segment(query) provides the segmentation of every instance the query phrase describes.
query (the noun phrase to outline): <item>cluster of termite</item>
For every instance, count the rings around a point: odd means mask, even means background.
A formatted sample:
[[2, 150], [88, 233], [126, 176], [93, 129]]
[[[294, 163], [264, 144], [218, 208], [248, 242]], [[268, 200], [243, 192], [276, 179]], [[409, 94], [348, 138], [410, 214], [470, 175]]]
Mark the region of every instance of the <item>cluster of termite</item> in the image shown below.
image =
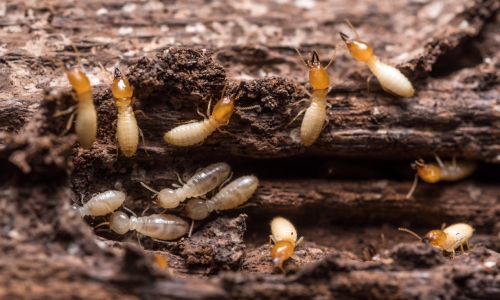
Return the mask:
[[[181, 181], [181, 186], [175, 185], [176, 189], [166, 188], [156, 191], [141, 181], [142, 186], [155, 193], [152, 198], [156, 198], [156, 204], [162, 207], [166, 210], [176, 208], [186, 199], [191, 198], [183, 207], [180, 214], [191, 219], [191, 225], [181, 217], [170, 214], [156, 214], [148, 216], [137, 217], [135, 213], [123, 207], [134, 215], [130, 217], [122, 211], [114, 211], [124, 204], [126, 196], [124, 192], [111, 190], [94, 196], [82, 206], [75, 205], [73, 206], [83, 217], [87, 215], [94, 216], [103, 216], [111, 213], [110, 220], [97, 226], [109, 225], [110, 229], [119, 234], [124, 234], [131, 230], [135, 230], [139, 233], [157, 240], [173, 240], [185, 235], [191, 236], [195, 220], [202, 220], [208, 217], [211, 212], [232, 209], [237, 207], [246, 202], [253, 194], [257, 188], [259, 181], [254, 175], [240, 177], [223, 186], [230, 179], [231, 169], [227, 163], [219, 162], [199, 170], [185, 183]], [[217, 193], [209, 199], [205, 195], [220, 187]]]
[[[183, 215], [191, 219], [191, 225], [179, 216], [168, 214], [156, 214], [143, 217], [129, 216], [122, 211], [114, 211], [123, 205], [125, 194], [119, 191], [108, 191], [93, 197], [84, 206], [75, 208], [83, 215], [101, 216], [111, 213], [111, 219], [106, 223], [114, 231], [120, 234], [133, 230], [159, 240], [172, 240], [192, 232], [194, 220], [203, 220], [213, 211], [235, 208], [249, 199], [257, 187], [258, 181], [255, 176], [245, 176], [237, 179], [221, 189], [216, 195], [209, 199], [200, 198], [221, 185], [230, 175], [230, 167], [224, 163], [217, 163], [200, 170], [188, 181], [176, 189], [163, 189], [158, 192], [142, 182], [144, 187], [155, 193], [156, 203], [166, 209], [175, 208], [186, 199], [191, 198], [184, 206]], [[307, 147], [314, 143], [328, 123], [326, 97], [331, 89], [330, 80], [326, 70], [334, 60], [339, 44], [337, 44], [329, 64], [323, 68], [316, 50], [306, 62], [297, 48], [296, 50], [302, 61], [309, 69], [309, 82], [313, 90], [312, 94], [304, 90], [311, 99], [303, 99], [297, 102], [310, 101], [310, 106], [300, 112], [289, 124], [305, 112], [300, 131], [301, 143]], [[55, 116], [72, 113], [63, 134], [71, 128], [73, 119], [76, 113], [75, 129], [78, 141], [83, 149], [89, 149], [96, 139], [97, 125], [97, 114], [93, 102], [90, 81], [80, 68], [72, 67], [66, 63], [63, 70], [75, 92], [78, 104], [64, 111], [57, 112]], [[203, 121], [189, 123], [177, 126], [164, 134], [164, 140], [169, 144], [176, 146], [186, 146], [199, 145], [213, 132], [228, 124], [235, 107], [235, 102], [241, 94], [234, 91], [226, 92], [228, 83], [226, 82], [220, 99], [210, 114], [210, 103]], [[111, 91], [115, 99], [114, 103], [117, 109], [116, 136], [118, 147], [126, 157], [134, 156], [139, 143], [139, 137], [142, 133], [137, 124], [132, 106], [135, 101], [132, 88], [120, 69], [116, 68], [113, 73]], [[356, 35], [356, 39], [350, 39], [345, 33], [340, 33], [345, 48], [349, 51], [353, 58], [366, 64], [372, 72], [366, 83], [375, 75], [384, 90], [397, 96], [412, 97], [414, 93], [413, 85], [398, 69], [383, 63], [374, 55], [372, 47], [367, 42], [361, 41], [357, 32], [350, 22], [346, 20]], [[410, 198], [415, 188], [419, 177], [426, 182], [453, 181], [461, 179], [471, 174], [477, 166], [472, 162], [443, 162], [436, 156], [437, 164], [426, 164], [421, 158], [411, 165], [416, 171], [414, 183], [406, 198]], [[293, 225], [287, 220], [278, 216], [271, 223], [272, 239], [275, 244], [271, 253], [275, 265], [282, 269], [283, 262], [293, 255], [294, 248], [302, 241], [297, 239], [297, 233]], [[429, 232], [422, 240], [442, 250], [453, 252], [457, 247], [469, 242], [473, 229], [468, 225], [459, 223], [446, 228]], [[76, 47], [74, 47], [80, 65], [80, 59]], [[405, 231], [417, 235], [406, 229], [401, 229]]]

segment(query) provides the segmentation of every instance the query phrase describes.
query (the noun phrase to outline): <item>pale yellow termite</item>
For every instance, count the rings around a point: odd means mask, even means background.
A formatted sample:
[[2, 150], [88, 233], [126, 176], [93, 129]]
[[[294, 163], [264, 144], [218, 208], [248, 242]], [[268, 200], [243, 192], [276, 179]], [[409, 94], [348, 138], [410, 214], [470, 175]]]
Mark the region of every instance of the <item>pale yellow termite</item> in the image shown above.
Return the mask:
[[66, 110], [57, 112], [54, 117], [70, 113], [72, 113], [68, 121], [66, 128], [61, 135], [64, 135], [71, 127], [75, 114], [74, 110], [76, 109], [75, 131], [77, 135], [77, 139], [83, 149], [89, 149], [96, 139], [97, 125], [97, 113], [93, 102], [91, 85], [89, 79], [81, 69], [80, 56], [75, 46], [73, 45], [77, 58], [79, 67], [72, 67], [67, 63], [64, 64], [63, 70], [67, 77], [70, 84], [75, 92], [76, 96], [75, 99], [78, 103], [77, 105], [73, 106]]
[[470, 249], [468, 242], [472, 236], [474, 229], [470, 225], [463, 223], [458, 223], [445, 228], [445, 223], [440, 230], [432, 230], [427, 233], [424, 238], [422, 238], [412, 231], [404, 228], [399, 228], [399, 230], [409, 233], [415, 236], [420, 240], [425, 243], [427, 243], [437, 248], [442, 252], [444, 251], [453, 253], [452, 258], [455, 258], [455, 249], [460, 247], [463, 253], [465, 253], [463, 246], [463, 244], [466, 244], [468, 249]]
[[210, 101], [207, 110], [207, 117], [202, 121], [180, 125], [176, 127], [164, 134], [164, 140], [168, 143], [175, 146], [190, 146], [200, 144], [217, 129], [220, 127], [228, 124], [234, 109], [234, 103], [237, 97], [234, 93], [230, 93], [226, 95], [225, 91], [227, 87], [227, 82], [223, 90], [221, 99], [217, 102], [210, 116]]
[[[363, 62], [369, 67], [373, 74], [379, 81], [383, 89], [394, 94], [405, 97], [412, 97], [414, 94], [414, 90], [412, 85], [408, 79], [397, 69], [380, 61], [373, 53], [373, 48], [367, 42], [361, 41], [356, 30], [348, 20], [346, 20], [350, 27], [352, 28], [356, 35], [356, 39], [351, 39], [346, 35], [344, 33], [340, 32], [341, 37], [345, 42], [350, 53], [357, 60]], [[368, 79], [368, 84], [372, 77], [371, 75]]]
[[158, 192], [142, 182], [141, 183], [144, 187], [155, 193], [158, 205], [165, 208], [174, 208], [176, 207], [187, 198], [202, 196], [214, 189], [225, 181], [228, 176], [229, 176], [231, 169], [229, 165], [223, 162], [219, 162], [211, 165], [198, 171], [181, 187], [174, 189], [165, 188]]
[[113, 76], [112, 91], [115, 101], [115, 105], [118, 111], [117, 128], [116, 136], [118, 141], [118, 144], [123, 153], [127, 157], [131, 157], [137, 150], [139, 139], [139, 133], [142, 137], [142, 133], [136, 122], [135, 113], [132, 107], [135, 101], [133, 97], [133, 90], [127, 79], [123, 78], [121, 71], [117, 68], [115, 68]]
[[463, 161], [457, 162], [455, 156], [451, 162], [448, 161], [442, 162], [440, 158], [436, 155], [437, 164], [433, 163], [426, 164], [421, 158], [410, 165], [416, 172], [414, 182], [411, 189], [406, 197], [407, 199], [411, 197], [416, 187], [419, 176], [424, 181], [428, 183], [435, 183], [439, 181], [458, 181], [471, 175], [475, 171], [477, 164], [471, 161]]
[[[326, 100], [326, 96], [330, 90], [330, 80], [326, 70], [334, 60], [337, 47], [328, 65], [324, 68], [321, 64], [319, 57], [316, 51], [313, 51], [312, 58], [306, 62], [297, 48], [296, 50], [303, 62], [309, 69], [309, 78], [310, 84], [313, 89], [313, 96], [306, 91], [311, 98], [311, 103], [309, 107], [301, 111], [289, 124], [292, 122], [305, 111], [305, 112], [300, 131], [301, 139], [303, 146], [309, 146], [313, 144], [319, 136], [322, 130], [328, 122], [326, 112], [326, 108], [330, 106]], [[298, 101], [299, 102], [306, 100], [306, 98]]]
[[75, 204], [71, 207], [80, 213], [82, 217], [87, 215], [94, 216], [101, 216], [105, 215], [114, 211], [122, 205], [124, 201], [126, 196], [124, 192], [113, 190], [111, 190], [98, 194], [94, 196], [82, 206]]
[[134, 216], [130, 217], [121, 211], [117, 211], [111, 216], [110, 221], [99, 224], [96, 228], [103, 225], [109, 225], [110, 229], [119, 234], [124, 234], [131, 230], [135, 230], [140, 233], [151, 238], [161, 240], [171, 240], [176, 239], [188, 233], [189, 227], [189, 223], [185, 220], [175, 215], [163, 214], [158, 214], [142, 217], [138, 217]]
[[[246, 202], [253, 194], [257, 188], [259, 183], [258, 178], [252, 175], [250, 176], [243, 176], [233, 181], [223, 188], [213, 197], [207, 200], [196, 198], [189, 200], [185, 208], [185, 215], [193, 220], [201, 220], [206, 218], [212, 211], [216, 211], [232, 209]], [[189, 236], [191, 235], [191, 228]]]
[[293, 224], [288, 220], [282, 217], [275, 217], [271, 222], [271, 229], [272, 235], [270, 235], [270, 240], [274, 241], [274, 245], [271, 251], [271, 255], [273, 264], [284, 272], [283, 265], [284, 261], [285, 261], [293, 255], [295, 247], [299, 245], [302, 242], [303, 238], [302, 236], [297, 242], [297, 232]]

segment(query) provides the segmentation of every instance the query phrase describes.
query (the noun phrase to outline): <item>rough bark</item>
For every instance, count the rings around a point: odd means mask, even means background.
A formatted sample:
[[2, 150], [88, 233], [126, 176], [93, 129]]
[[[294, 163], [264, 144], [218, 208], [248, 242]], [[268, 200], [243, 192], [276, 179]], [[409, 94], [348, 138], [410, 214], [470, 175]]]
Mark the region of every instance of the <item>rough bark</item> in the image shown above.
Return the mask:
[[[0, 252], [0, 297], [7, 299], [34, 298], [217, 299], [248, 298], [383, 299], [497, 299], [499, 295], [499, 194], [497, 174], [500, 155], [499, 108], [499, 1], [449, 0], [437, 2], [316, 2], [312, 9], [295, 6], [299, 2], [273, 3], [214, 3], [109, 2], [103, 3], [29, 2], [0, 4], [0, 115], [0, 204]], [[135, 232], [121, 236], [102, 229], [95, 234], [89, 229], [107, 218], [79, 218], [69, 208], [83, 196], [115, 188], [127, 191], [126, 206], [138, 213], [151, 203], [151, 193], [141, 187], [139, 181], [160, 189], [177, 181], [176, 171], [186, 176], [215, 161], [228, 161], [236, 176], [255, 174], [260, 178], [260, 186], [245, 208], [213, 215], [196, 223], [194, 235], [166, 245], [140, 236], [142, 249], [136, 246]], [[380, 59], [388, 58], [414, 82], [416, 96], [402, 100], [383, 91], [373, 79], [369, 95], [365, 89], [369, 70], [341, 48], [330, 70], [332, 89], [328, 96], [330, 122], [316, 143], [307, 149], [301, 146], [294, 133], [301, 121], [285, 126], [306, 105], [292, 105], [305, 96], [307, 71], [293, 50], [317, 51], [326, 64], [341, 31], [353, 35], [343, 19], [347, 18], [355, 25], [362, 39], [371, 43]], [[58, 137], [67, 120], [53, 117], [54, 113], [73, 104], [69, 86], [57, 67], [58, 61], [75, 61], [70, 39], [79, 49], [84, 67], [92, 82], [99, 118], [98, 142], [87, 152], [77, 146], [74, 134]], [[112, 99], [107, 78], [98, 67], [99, 60], [109, 69], [118, 64], [132, 83], [138, 100], [135, 107], [144, 111], [149, 119], [138, 116], [138, 123], [145, 134], [148, 154], [141, 147], [130, 160], [116, 154], [113, 123], [117, 110], [105, 102]], [[231, 87], [242, 91], [237, 107], [260, 105], [260, 110], [236, 112], [226, 129], [230, 134], [215, 132], [203, 145], [186, 149], [169, 146], [162, 140], [163, 133], [182, 121], [201, 120], [196, 111], [219, 99], [227, 78]], [[430, 159], [436, 153], [445, 158], [455, 156], [481, 161], [475, 176], [457, 183], [419, 184], [413, 198], [405, 199], [414, 175], [408, 164], [418, 156]], [[395, 229], [403, 225], [423, 235], [427, 230], [440, 227], [441, 223], [467, 222], [476, 228], [470, 253], [453, 259]], [[287, 260], [285, 276], [272, 266], [267, 243], [271, 218], [279, 213], [291, 219], [305, 240], [297, 261]], [[371, 243], [381, 251], [380, 233], [387, 237], [386, 257], [381, 261], [363, 262], [363, 249]], [[149, 212], [162, 210], [152, 205]]]

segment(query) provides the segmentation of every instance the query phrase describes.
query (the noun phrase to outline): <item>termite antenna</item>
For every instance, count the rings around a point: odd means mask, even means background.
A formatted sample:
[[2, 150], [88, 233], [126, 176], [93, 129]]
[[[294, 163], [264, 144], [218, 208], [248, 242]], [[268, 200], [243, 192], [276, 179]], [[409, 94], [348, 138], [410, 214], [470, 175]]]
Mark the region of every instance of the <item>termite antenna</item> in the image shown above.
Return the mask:
[[122, 205], [123, 209], [124, 209], [130, 213], [135, 217], [137, 217], [137, 215], [132, 210], [128, 208], [124, 205]]
[[339, 44], [336, 44], [335, 47], [334, 52], [329, 63], [328, 64], [325, 68], [325, 70], [331, 65], [336, 56], [337, 51]]
[[95, 229], [105, 225], [109, 225], [111, 223], [109, 222], [105, 222], [101, 223], [97, 225], [94, 227], [93, 228], [94, 232], [95, 230]]
[[298, 48], [295, 48], [295, 49], [299, 56], [302, 61], [306, 67], [311, 68], [310, 64], [304, 60], [304, 59]]
[[105, 75], [109, 82], [111, 83], [113, 82], [113, 78], [111, 76], [108, 72], [106, 69], [105, 71], [105, 69], [101, 62], [98, 62], [98, 63]]
[[144, 183], [142, 182], [139, 183], [145, 188], [149, 190], [154, 193], [156, 193], [150, 198], [153, 198], [159, 194], [159, 192], [153, 189]]
[[422, 241], [422, 238], [418, 235], [412, 231], [408, 229], [404, 228], [398, 228], [399, 231], [401, 231], [409, 233], [416, 237], [421, 241]]
[[354, 27], [347, 18], [345, 20], [354, 32], [356, 36], [357, 40], [359, 40], [359, 36], [356, 29]]
[[77, 60], [79, 68], [83, 70], [81, 62], [81, 59], [80, 54], [76, 46], [72, 41], [71, 44], [71, 45], [76, 55]]
[[409, 199], [412, 195], [414, 191], [416, 188], [418, 181], [418, 173], [416, 173], [415, 176], [414, 181], [412, 187], [409, 192], [406, 196], [406, 199]]

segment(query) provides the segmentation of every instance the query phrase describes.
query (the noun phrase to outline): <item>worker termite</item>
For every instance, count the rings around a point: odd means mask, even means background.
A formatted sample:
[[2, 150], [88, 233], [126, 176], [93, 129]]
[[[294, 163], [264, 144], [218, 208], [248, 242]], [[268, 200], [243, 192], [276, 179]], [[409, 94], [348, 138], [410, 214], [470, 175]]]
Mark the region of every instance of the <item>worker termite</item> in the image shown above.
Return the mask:
[[231, 170], [230, 165], [220, 162], [211, 165], [196, 172], [183, 186], [176, 189], [165, 188], [158, 192], [142, 182], [140, 184], [156, 194], [158, 205], [165, 208], [174, 208], [176, 207], [187, 198], [196, 197], [204, 195], [224, 182], [229, 175]]
[[174, 240], [186, 234], [189, 229], [189, 223], [178, 216], [166, 214], [155, 214], [143, 217], [138, 217], [134, 216], [130, 217], [123, 212], [118, 211], [113, 213], [109, 222], [105, 222], [98, 225], [95, 228], [105, 225], [109, 225], [110, 229], [119, 234], [124, 234], [131, 230], [135, 230], [140, 233], [151, 238], [161, 240]]
[[168, 143], [175, 146], [189, 146], [203, 143], [203, 141], [217, 129], [220, 127], [228, 124], [234, 109], [234, 102], [239, 96], [233, 93], [225, 93], [228, 83], [226, 82], [225, 86], [224, 86], [221, 99], [217, 102], [210, 116], [210, 100], [207, 111], [207, 116], [205, 116], [199, 112], [197, 112], [205, 118], [205, 120], [193, 123], [184, 124], [176, 127], [164, 134], [164, 140]]
[[79, 67], [71, 67], [67, 62], [62, 69], [66, 76], [76, 95], [75, 100], [79, 103], [64, 111], [59, 111], [55, 113], [54, 118], [62, 115], [71, 113], [66, 128], [61, 135], [64, 135], [71, 127], [75, 114], [74, 110], [76, 109], [77, 117], [75, 123], [75, 131], [77, 135], [77, 139], [83, 149], [89, 149], [96, 139], [97, 125], [97, 113], [93, 102], [91, 85], [89, 79], [81, 69], [82, 68], [79, 53], [76, 46], [72, 45], [77, 57]]
[[440, 230], [431, 230], [422, 238], [412, 231], [408, 229], [402, 228], [398, 228], [398, 230], [403, 231], [409, 233], [413, 235], [423, 242], [431, 245], [437, 248], [442, 252], [444, 251], [453, 253], [452, 258], [455, 258], [455, 249], [460, 246], [462, 253], [465, 253], [463, 246], [464, 242], [466, 244], [468, 249], [470, 250], [468, 242], [472, 236], [474, 229], [470, 225], [462, 223], [458, 223], [445, 228], [445, 223]]
[[270, 240], [274, 241], [274, 245], [271, 251], [271, 255], [273, 264], [284, 272], [283, 265], [284, 261], [285, 261], [293, 255], [295, 247], [296, 247], [302, 242], [303, 238], [302, 236], [297, 242], [297, 232], [295, 228], [292, 223], [288, 220], [282, 217], [275, 217], [271, 222], [271, 229], [272, 235], [270, 235]]
[[[301, 139], [303, 146], [309, 146], [314, 143], [328, 122], [326, 111], [327, 106], [331, 106], [326, 102], [326, 96], [330, 90], [330, 80], [326, 70], [331, 64], [335, 58], [337, 47], [336, 47], [333, 55], [328, 65], [324, 68], [321, 64], [319, 57], [316, 51], [313, 52], [311, 60], [305, 61], [298, 49], [296, 50], [302, 61], [309, 69], [309, 80], [310, 84], [313, 89], [313, 95], [309, 94], [311, 103], [309, 107], [300, 111], [296, 117], [288, 124], [290, 124], [305, 111], [305, 112], [300, 131]], [[303, 99], [296, 102], [301, 102], [307, 99]]]
[[346, 18], [346, 21], [356, 34], [356, 39], [351, 39], [344, 33], [340, 32], [341, 37], [347, 45], [348, 50], [355, 59], [365, 63], [370, 69], [373, 74], [369, 76], [367, 81], [369, 90], [369, 82], [372, 76], [376, 76], [384, 90], [397, 95], [405, 97], [412, 97], [414, 93], [413, 87], [409, 80], [397, 69], [382, 62], [373, 53], [373, 48], [367, 42], [361, 41], [356, 30], [350, 22]]
[[411, 189], [406, 197], [407, 199], [411, 197], [416, 187], [419, 176], [424, 181], [428, 183], [435, 183], [439, 181], [458, 181], [471, 175], [475, 171], [477, 164], [471, 161], [463, 161], [457, 162], [454, 156], [451, 162], [447, 161], [443, 162], [436, 154], [435, 158], [438, 164], [432, 163], [426, 164], [421, 158], [410, 165], [416, 172], [414, 182]]
[[185, 215], [193, 220], [189, 235], [190, 237], [194, 220], [201, 220], [206, 218], [213, 211], [227, 210], [237, 207], [247, 201], [253, 194], [257, 188], [259, 182], [256, 176], [250, 175], [252, 176], [243, 176], [233, 181], [223, 188], [213, 197], [207, 200], [196, 198], [189, 200], [185, 208]]
[[114, 190], [111, 190], [98, 194], [94, 196], [82, 206], [75, 204], [71, 207], [80, 213], [82, 217], [89, 215], [92, 216], [102, 216], [111, 213], [117, 209], [122, 205], [124, 201], [126, 196], [124, 192]]
[[[136, 152], [139, 141], [139, 134], [141, 135], [145, 149], [144, 137], [139, 127], [138, 127], [134, 112], [132, 107], [135, 102], [135, 98], [133, 98], [133, 90], [127, 79], [122, 76], [122, 72], [117, 68], [115, 68], [112, 81], [112, 93], [115, 99], [115, 105], [118, 112], [116, 130], [116, 136], [119, 147], [126, 157], [131, 157]], [[101, 65], [102, 70], [105, 71], [104, 67]]]

